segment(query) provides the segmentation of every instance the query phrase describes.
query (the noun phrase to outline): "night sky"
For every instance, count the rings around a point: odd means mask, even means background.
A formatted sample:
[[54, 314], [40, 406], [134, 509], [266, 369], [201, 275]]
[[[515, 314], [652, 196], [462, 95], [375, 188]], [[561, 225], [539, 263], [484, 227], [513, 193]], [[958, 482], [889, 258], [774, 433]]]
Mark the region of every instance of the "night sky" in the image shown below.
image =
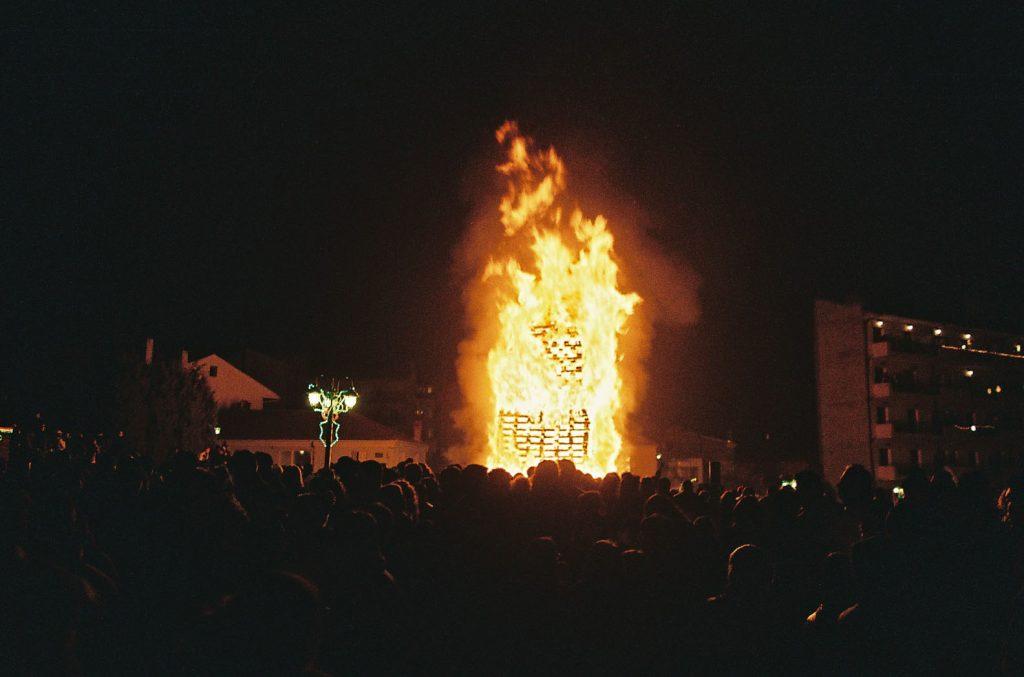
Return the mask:
[[513, 3], [453, 11], [438, 4], [332, 3], [326, 8], [297, 10], [286, 3], [169, 3], [125, 13], [63, 8], [5, 23], [0, 192], [2, 349], [1, 404], [8, 413], [41, 405], [69, 418], [86, 412], [115, 355], [153, 335], [168, 350], [252, 348], [307, 363], [320, 372], [367, 374], [400, 371], [409, 363], [438, 384], [449, 384], [460, 322], [459, 284], [451, 275], [453, 251], [480, 199], [473, 177], [499, 158], [492, 131], [506, 118], [517, 119], [528, 134], [561, 150], [572, 173], [574, 149], [601, 160], [600, 170], [643, 214], [652, 237], [701, 275], [701, 321], [690, 328], [662, 331], [648, 412], [701, 432], [752, 439], [769, 430], [791, 451], [814, 443], [810, 318], [812, 298], [858, 299], [889, 312], [1024, 331], [1021, 268], [1024, 240], [1024, 10], [1009, 3], [873, 8], [846, 2], [787, 14], [739, 2], [638, 11], [636, 3], [580, 9]]

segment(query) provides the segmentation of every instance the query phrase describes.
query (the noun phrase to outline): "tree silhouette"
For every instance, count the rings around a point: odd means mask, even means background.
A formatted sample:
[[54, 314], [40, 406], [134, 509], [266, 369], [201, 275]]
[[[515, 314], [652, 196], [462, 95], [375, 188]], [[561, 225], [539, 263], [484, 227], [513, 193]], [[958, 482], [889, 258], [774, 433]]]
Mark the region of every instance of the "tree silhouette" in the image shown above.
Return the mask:
[[120, 422], [128, 442], [136, 453], [150, 457], [158, 465], [178, 451], [196, 454], [213, 444], [217, 409], [212, 394], [199, 370], [182, 368], [181, 363], [170, 361], [147, 364], [137, 358], [129, 358], [122, 373], [119, 390]]

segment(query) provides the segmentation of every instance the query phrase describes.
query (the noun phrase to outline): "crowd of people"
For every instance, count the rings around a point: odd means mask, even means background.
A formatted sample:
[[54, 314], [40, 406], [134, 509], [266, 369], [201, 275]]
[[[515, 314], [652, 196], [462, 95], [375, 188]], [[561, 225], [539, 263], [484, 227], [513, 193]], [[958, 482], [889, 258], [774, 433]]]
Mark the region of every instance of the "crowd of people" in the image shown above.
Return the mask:
[[394, 467], [344, 457], [320, 472], [276, 466], [268, 454], [239, 451], [225, 458], [179, 453], [158, 468], [122, 444], [89, 441], [33, 453], [23, 438], [2, 470], [2, 664], [16, 674], [296, 674], [769, 673], [911, 674], [933, 672], [1024, 674], [1024, 615], [1020, 596], [1024, 546], [1020, 509], [1022, 485], [995, 490], [980, 471], [957, 478], [946, 469], [913, 473], [903, 481], [903, 498], [877, 488], [866, 469], [851, 465], [834, 488], [810, 471], [797, 474], [795, 487], [773, 485], [760, 494], [750, 487], [672, 486], [666, 478], [611, 474], [594, 479], [567, 462], [541, 461], [526, 477], [477, 465], [431, 468], [409, 461]]

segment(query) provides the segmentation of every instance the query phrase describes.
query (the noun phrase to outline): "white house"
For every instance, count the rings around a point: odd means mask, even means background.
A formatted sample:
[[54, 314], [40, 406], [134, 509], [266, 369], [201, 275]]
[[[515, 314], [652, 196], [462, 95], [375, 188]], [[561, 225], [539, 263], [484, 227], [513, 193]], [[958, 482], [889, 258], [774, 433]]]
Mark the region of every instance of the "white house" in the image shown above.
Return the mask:
[[266, 401], [276, 401], [280, 399], [279, 395], [217, 354], [211, 354], [188, 363], [192, 367], [198, 369], [205, 378], [219, 408], [226, 408], [234, 406], [258, 411], [262, 410]]
[[[219, 414], [220, 439], [226, 442], [230, 451], [244, 450], [267, 452], [280, 465], [298, 464], [309, 458], [317, 470], [324, 465], [324, 446], [318, 438], [321, 416], [312, 410], [294, 410], [274, 408], [261, 411], [249, 411], [242, 409], [228, 409]], [[349, 456], [358, 460], [374, 460], [389, 466], [393, 466], [408, 458], [425, 463], [430, 444], [415, 441], [401, 433], [352, 411], [341, 416], [339, 435], [331, 450], [332, 462], [343, 456]]]

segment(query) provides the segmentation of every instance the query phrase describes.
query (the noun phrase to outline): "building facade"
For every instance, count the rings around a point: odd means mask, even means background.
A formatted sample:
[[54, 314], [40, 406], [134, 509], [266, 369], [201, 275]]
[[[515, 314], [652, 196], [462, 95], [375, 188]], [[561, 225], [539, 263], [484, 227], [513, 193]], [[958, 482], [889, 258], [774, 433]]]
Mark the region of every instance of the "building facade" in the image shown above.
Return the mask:
[[263, 384], [225, 359], [216, 354], [211, 354], [186, 364], [203, 375], [216, 403], [219, 408], [239, 407], [258, 411], [263, 409], [265, 403], [280, 401], [279, 395]]
[[819, 440], [822, 467], [826, 480], [836, 483], [847, 464], [862, 463], [882, 484], [894, 484], [911, 469], [945, 466], [957, 472], [982, 468], [994, 477], [1003, 477], [1019, 464], [1024, 447], [1024, 336], [914, 318], [870, 312], [859, 305], [817, 301], [814, 312]]
[[[225, 443], [231, 453], [242, 449], [267, 453], [280, 465], [297, 465], [309, 462], [318, 470], [324, 464], [324, 445], [319, 438], [321, 416], [310, 410], [296, 410], [273, 408], [260, 411], [235, 408], [222, 411], [219, 415], [219, 439]], [[411, 439], [399, 432], [353, 411], [343, 415], [340, 420], [339, 439], [332, 444], [331, 459], [333, 463], [343, 455], [359, 460], [372, 460], [391, 466], [410, 458], [417, 462], [426, 462], [429, 445]]]

